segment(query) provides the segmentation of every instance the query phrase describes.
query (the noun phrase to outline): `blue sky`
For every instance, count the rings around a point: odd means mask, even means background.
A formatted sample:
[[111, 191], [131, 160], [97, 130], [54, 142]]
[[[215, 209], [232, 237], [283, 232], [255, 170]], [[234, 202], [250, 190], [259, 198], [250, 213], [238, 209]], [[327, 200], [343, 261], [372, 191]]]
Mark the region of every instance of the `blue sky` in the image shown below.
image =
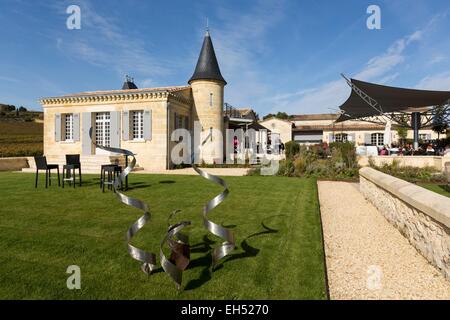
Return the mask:
[[[207, 17], [222, 73], [228, 83], [225, 89], [225, 101], [237, 107], [251, 106], [261, 115], [277, 111], [284, 111], [293, 114], [332, 112], [348, 97], [349, 90], [339, 73], [362, 80], [397, 86], [450, 90], [450, 4], [448, 0], [393, 0], [387, 1], [341, 0], [279, 1], [263, 0], [231, 1], [111, 0], [56, 1], [0, 0], [0, 35], [2, 42], [0, 53], [0, 102], [26, 106], [36, 110], [41, 110], [37, 99], [47, 96], [54, 96], [84, 91], [120, 89], [126, 73], [132, 75], [139, 87], [184, 85], [192, 74], [201, 46]], [[382, 30], [370, 30], [366, 28], [367, 8], [371, 4], [380, 5], [382, 17]], [[66, 9], [71, 3], [81, 7], [81, 30], [67, 30], [66, 25]]]

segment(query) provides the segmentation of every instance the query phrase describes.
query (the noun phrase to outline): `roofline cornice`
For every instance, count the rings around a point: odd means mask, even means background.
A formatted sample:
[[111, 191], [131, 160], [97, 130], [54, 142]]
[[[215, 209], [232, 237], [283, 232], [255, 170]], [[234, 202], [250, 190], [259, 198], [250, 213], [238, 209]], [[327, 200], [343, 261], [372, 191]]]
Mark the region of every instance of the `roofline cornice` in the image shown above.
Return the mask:
[[190, 101], [181, 95], [176, 94], [176, 92], [171, 92], [167, 90], [163, 90], [159, 91], [148, 91], [119, 93], [101, 94], [85, 94], [69, 96], [51, 97], [43, 98], [38, 101], [43, 105], [49, 105], [72, 104], [76, 103], [79, 104], [87, 104], [93, 103], [114, 102], [135, 101], [152, 100], [166, 100], [170, 97], [173, 99], [186, 103], [190, 103]]

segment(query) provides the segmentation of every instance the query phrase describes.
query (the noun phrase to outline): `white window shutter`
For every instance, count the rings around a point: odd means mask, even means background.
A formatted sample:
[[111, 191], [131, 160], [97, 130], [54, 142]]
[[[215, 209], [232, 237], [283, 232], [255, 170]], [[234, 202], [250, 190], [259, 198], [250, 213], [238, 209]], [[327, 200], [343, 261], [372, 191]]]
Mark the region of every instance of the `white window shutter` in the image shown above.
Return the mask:
[[111, 147], [115, 148], [119, 148], [120, 146], [120, 112], [110, 112], [110, 143]]
[[80, 114], [78, 113], [74, 113], [73, 116], [73, 140], [76, 141], [80, 141]]
[[62, 121], [61, 119], [61, 115], [60, 113], [56, 113], [55, 116], [55, 141], [57, 142], [61, 141], [61, 135], [62, 137], [61, 128]]
[[127, 141], [130, 139], [130, 132], [129, 127], [130, 129], [130, 123], [129, 112], [127, 111], [123, 111], [122, 116], [122, 140]]
[[371, 134], [369, 133], [365, 133], [365, 144], [371, 145], [372, 143], [371, 138]]
[[152, 115], [151, 110], [144, 110], [143, 124], [144, 136], [144, 140], [149, 141], [152, 139]]
[[[85, 155], [91, 155], [92, 153], [92, 141], [89, 135], [89, 131], [92, 125], [92, 122], [91, 113], [87, 112], [83, 112], [85, 113], [82, 113], [82, 135], [81, 139], [82, 147], [82, 154]], [[93, 135], [95, 135], [94, 130]]]

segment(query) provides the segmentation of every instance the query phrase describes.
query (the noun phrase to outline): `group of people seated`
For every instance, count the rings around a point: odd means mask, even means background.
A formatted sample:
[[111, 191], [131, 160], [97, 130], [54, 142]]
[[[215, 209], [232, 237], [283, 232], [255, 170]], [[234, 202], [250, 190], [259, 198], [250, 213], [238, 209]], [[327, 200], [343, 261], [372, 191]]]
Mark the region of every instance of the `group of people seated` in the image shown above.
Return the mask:
[[415, 150], [412, 144], [408, 143], [404, 145], [396, 145], [394, 144], [390, 147], [386, 145], [379, 149], [379, 155], [383, 156], [384, 155], [427, 155], [442, 156], [446, 156], [450, 157], [450, 145], [442, 146], [437, 144], [427, 143], [419, 145], [419, 149]]

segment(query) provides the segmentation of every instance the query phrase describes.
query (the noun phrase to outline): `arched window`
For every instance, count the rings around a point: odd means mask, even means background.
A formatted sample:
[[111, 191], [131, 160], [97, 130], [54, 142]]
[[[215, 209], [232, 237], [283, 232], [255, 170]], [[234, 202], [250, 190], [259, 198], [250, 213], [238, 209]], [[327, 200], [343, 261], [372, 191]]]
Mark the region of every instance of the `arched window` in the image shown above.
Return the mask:
[[371, 136], [371, 144], [375, 146], [380, 146], [384, 145], [384, 133], [372, 133]]
[[339, 133], [335, 135], [335, 142], [347, 142], [348, 140], [348, 134], [344, 133]]

